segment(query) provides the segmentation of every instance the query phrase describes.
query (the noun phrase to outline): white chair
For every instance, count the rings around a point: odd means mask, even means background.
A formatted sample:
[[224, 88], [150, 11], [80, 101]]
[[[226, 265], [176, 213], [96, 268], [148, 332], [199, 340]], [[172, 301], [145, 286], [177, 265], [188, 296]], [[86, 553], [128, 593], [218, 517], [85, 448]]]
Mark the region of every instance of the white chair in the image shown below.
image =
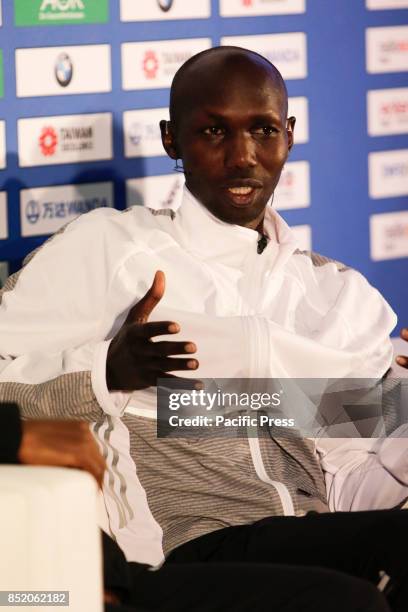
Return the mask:
[[[24, 466], [0, 466], [0, 591], [69, 591], [69, 607], [56, 608], [73, 612], [103, 612], [102, 557], [100, 533], [97, 522], [97, 487], [93, 478], [87, 473], [74, 469]], [[6, 607], [9, 612], [50, 610], [50, 606], [14, 606]]]

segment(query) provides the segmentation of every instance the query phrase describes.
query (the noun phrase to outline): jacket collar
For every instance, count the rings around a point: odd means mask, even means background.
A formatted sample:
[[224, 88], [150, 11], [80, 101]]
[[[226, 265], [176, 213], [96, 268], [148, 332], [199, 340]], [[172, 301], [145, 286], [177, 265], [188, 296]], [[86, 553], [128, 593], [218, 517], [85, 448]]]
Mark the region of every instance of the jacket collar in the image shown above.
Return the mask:
[[[176, 212], [175, 221], [177, 227], [180, 231], [179, 238], [185, 247], [193, 254], [205, 260], [216, 260], [234, 266], [239, 266], [250, 256], [257, 255], [257, 244], [260, 237], [258, 231], [237, 225], [227, 223], [220, 220], [204, 207], [191, 193], [185, 185], [180, 206]], [[279, 214], [268, 204], [265, 212], [264, 225], [264, 232], [268, 238], [268, 243], [260, 258], [271, 259], [276, 263], [284, 263], [298, 247], [297, 241], [292, 231]]]

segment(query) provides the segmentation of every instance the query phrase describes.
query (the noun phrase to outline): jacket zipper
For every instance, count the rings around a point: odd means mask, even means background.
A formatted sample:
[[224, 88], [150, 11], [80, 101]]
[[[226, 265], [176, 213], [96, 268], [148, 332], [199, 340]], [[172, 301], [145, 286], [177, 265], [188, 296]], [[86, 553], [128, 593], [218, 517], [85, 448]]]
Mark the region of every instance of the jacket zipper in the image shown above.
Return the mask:
[[[273, 480], [267, 474], [263, 461], [258, 436], [251, 436], [252, 427], [248, 427], [248, 440], [253, 464], [259, 479], [264, 482], [273, 486], [277, 492], [279, 496], [284, 516], [295, 516], [295, 512], [292, 498], [288, 489], [284, 483]], [[255, 317], [252, 317], [252, 329], [248, 332], [253, 331], [254, 350], [252, 351], [251, 360], [253, 363], [253, 369], [254, 373], [260, 372], [262, 367], [260, 360], [263, 356], [267, 355], [267, 348], [265, 345], [265, 340], [268, 336], [265, 322]], [[252, 378], [256, 379], [256, 375]]]

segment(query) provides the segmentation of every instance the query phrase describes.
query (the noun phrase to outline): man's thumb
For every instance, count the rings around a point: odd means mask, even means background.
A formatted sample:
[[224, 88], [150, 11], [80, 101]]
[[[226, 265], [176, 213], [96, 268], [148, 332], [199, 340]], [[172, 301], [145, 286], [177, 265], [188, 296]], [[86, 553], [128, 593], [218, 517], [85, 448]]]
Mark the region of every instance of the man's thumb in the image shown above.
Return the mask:
[[151, 313], [163, 296], [165, 289], [165, 275], [163, 271], [157, 270], [152, 285], [141, 300], [136, 304], [132, 308], [129, 312], [126, 322], [146, 322]]

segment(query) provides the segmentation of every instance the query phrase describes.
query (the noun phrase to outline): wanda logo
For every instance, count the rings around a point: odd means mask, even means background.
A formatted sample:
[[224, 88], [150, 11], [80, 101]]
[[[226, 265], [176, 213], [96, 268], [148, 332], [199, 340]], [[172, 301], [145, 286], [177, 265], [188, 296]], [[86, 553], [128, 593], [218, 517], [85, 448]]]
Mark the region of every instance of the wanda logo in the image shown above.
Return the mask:
[[58, 142], [58, 138], [56, 132], [53, 127], [47, 126], [42, 129], [39, 139], [39, 144], [41, 152], [44, 156], [51, 156], [55, 153]]

